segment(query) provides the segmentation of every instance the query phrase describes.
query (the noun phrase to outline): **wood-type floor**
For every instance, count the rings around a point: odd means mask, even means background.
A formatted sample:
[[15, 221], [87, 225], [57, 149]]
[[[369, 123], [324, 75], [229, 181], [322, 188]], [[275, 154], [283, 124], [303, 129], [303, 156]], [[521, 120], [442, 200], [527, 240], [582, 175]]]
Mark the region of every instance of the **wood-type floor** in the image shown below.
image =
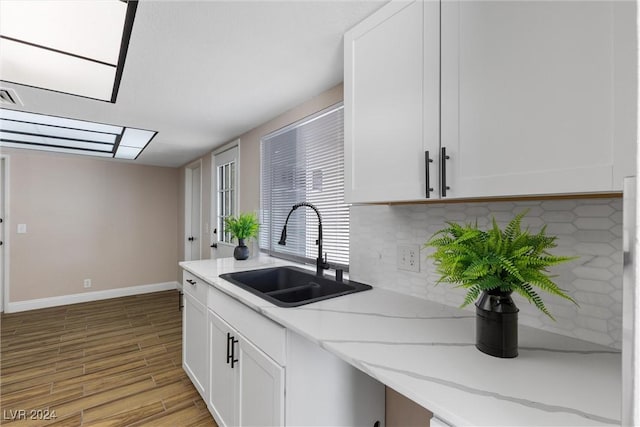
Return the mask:
[[25, 426], [71, 426], [216, 426], [205, 404], [182, 369], [182, 314], [178, 308], [178, 291], [161, 292], [2, 315], [0, 334], [0, 424], [12, 427]]

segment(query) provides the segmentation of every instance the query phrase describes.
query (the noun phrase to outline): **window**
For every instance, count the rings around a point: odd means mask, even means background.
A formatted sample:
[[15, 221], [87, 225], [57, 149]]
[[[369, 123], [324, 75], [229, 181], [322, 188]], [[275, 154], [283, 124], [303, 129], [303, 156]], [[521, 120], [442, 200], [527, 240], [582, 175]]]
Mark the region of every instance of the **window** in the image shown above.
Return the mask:
[[315, 212], [308, 208], [297, 209], [291, 216], [287, 228], [287, 246], [277, 245], [290, 208], [298, 202], [306, 201], [316, 206], [322, 216], [323, 228], [323, 251], [328, 253], [328, 262], [347, 268], [349, 261], [349, 208], [344, 202], [344, 158], [343, 149], [344, 141], [343, 107], [341, 103], [261, 138], [261, 228], [259, 241], [261, 250], [270, 254], [298, 261], [314, 263], [317, 256], [317, 243], [318, 221]]
[[237, 211], [236, 205], [237, 170], [236, 166], [237, 158], [237, 147], [235, 147], [215, 156], [216, 178], [216, 197], [217, 203], [216, 216], [217, 230], [219, 230], [218, 241], [231, 244], [232, 240], [230, 232], [227, 231], [224, 220], [228, 217], [236, 215]]

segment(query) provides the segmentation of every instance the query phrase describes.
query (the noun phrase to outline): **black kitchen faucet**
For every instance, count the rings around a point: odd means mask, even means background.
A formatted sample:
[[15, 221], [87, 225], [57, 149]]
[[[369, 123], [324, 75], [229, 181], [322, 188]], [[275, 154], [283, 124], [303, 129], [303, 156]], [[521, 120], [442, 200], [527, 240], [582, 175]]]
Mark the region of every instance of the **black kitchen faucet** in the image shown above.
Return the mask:
[[323, 275], [323, 270], [330, 268], [328, 263], [326, 254], [322, 258], [322, 221], [321, 216], [317, 208], [313, 204], [306, 202], [301, 202], [294, 205], [289, 212], [286, 219], [284, 227], [283, 227], [280, 240], [277, 244], [286, 245], [287, 230], [287, 224], [292, 213], [300, 207], [304, 206], [313, 209], [317, 215], [318, 219], [318, 238], [315, 243], [318, 247], [318, 256], [316, 260], [316, 275], [321, 276]]

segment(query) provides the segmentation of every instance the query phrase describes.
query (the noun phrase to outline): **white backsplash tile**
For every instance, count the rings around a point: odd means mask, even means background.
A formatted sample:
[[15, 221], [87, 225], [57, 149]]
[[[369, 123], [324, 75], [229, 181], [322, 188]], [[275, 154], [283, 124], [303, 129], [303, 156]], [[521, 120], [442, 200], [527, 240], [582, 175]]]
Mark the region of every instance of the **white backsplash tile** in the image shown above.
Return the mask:
[[[546, 223], [548, 235], [556, 235], [558, 247], [551, 252], [558, 255], [580, 256], [577, 260], [554, 267], [551, 271], [557, 284], [577, 301], [580, 307], [561, 298], [541, 293], [543, 300], [557, 321], [550, 319], [522, 298], [515, 296], [516, 303], [520, 309], [519, 320], [523, 324], [621, 349], [622, 274], [622, 199], [616, 198], [535, 201], [440, 204], [351, 206], [350, 253], [350, 277], [358, 281], [458, 307], [467, 291], [445, 284], [434, 285], [438, 278], [432, 260], [426, 258], [433, 249], [421, 249], [420, 273], [398, 270], [396, 264], [397, 248], [399, 244], [423, 244], [436, 232], [445, 227], [445, 221], [472, 222], [484, 227], [489, 225], [493, 216], [501, 227], [524, 209], [530, 209], [522, 223], [536, 233]], [[476, 310], [471, 304], [465, 310]]]

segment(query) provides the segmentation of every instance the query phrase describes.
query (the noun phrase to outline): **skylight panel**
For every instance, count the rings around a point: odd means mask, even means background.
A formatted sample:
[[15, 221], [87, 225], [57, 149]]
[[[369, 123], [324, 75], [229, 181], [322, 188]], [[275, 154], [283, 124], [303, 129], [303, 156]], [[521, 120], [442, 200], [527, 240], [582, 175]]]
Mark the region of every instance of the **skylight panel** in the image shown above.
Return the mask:
[[137, 158], [155, 136], [157, 132], [149, 130], [117, 126], [60, 117], [4, 109], [0, 109], [0, 147], [32, 149], [77, 154], [133, 160]]
[[0, 119], [8, 119], [30, 123], [34, 123], [55, 126], [99, 132], [118, 134], [122, 133], [124, 127], [112, 125], [60, 117], [20, 111], [16, 110], [0, 109]]
[[116, 158], [131, 159], [135, 159], [155, 136], [157, 132], [140, 129], [130, 128], [126, 128], [124, 131], [115, 155]]
[[106, 101], [115, 102], [122, 74], [137, 5], [135, 0], [125, 2], [118, 0], [86, 1], [68, 0], [22, 0], [18, 1], [0, 1], [0, 67], [2, 71], [2, 80], [14, 83]]
[[139, 129], [130, 128], [126, 128], [121, 139], [120, 144], [122, 146], [132, 147], [139, 148], [144, 148], [149, 141], [155, 136], [155, 132]]
[[[87, 152], [83, 150], [55, 147], [40, 146], [32, 145], [27, 148], [34, 150], [62, 153], [68, 154], [87, 155]], [[26, 147], [24, 144], [15, 143], [0, 141], [0, 147], [15, 148], [21, 149]], [[96, 157], [112, 157], [112, 153], [98, 152], [93, 152], [89, 155]]]
[[115, 0], [106, 1], [50, 0], [21, 0], [4, 2], [0, 7], [2, 14], [0, 21], [2, 35], [59, 51], [112, 64], [117, 64], [127, 7], [127, 3]]
[[10, 133], [0, 129], [0, 140], [15, 143], [23, 143], [32, 145], [56, 147], [67, 148], [75, 148], [79, 149], [112, 153], [114, 145], [110, 144], [92, 142], [67, 139], [46, 137], [42, 136], [17, 133]]
[[95, 132], [77, 129], [73, 129], [62, 127], [8, 120], [2, 120], [2, 130], [4, 131], [36, 135], [40, 135], [52, 137], [58, 137], [79, 140], [94, 141], [104, 143], [115, 144], [118, 134], [110, 133]]
[[131, 147], [119, 147], [117, 152], [115, 156], [116, 158], [127, 159], [134, 159], [140, 154], [141, 150], [142, 149]]
[[110, 65], [101, 64], [62, 54], [5, 39], [0, 39], [2, 71], [2, 80], [39, 88], [43, 88], [65, 93], [76, 94], [91, 98], [106, 100], [111, 98], [116, 68]]

